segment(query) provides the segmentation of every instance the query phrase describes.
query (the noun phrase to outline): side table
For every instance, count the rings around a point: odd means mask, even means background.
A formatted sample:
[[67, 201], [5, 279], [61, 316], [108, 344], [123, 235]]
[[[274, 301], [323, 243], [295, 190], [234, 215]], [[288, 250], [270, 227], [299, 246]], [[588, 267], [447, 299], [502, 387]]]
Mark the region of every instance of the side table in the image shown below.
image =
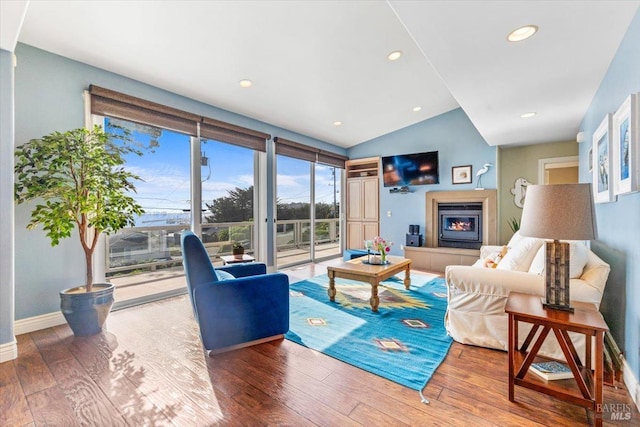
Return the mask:
[[221, 260], [223, 261], [223, 265], [233, 264], [237, 263], [241, 263], [252, 262], [256, 259], [252, 256], [247, 254], [243, 254], [241, 258], [233, 255], [228, 255], [220, 256]]
[[[595, 426], [602, 426], [602, 400], [604, 335], [608, 328], [602, 316], [593, 305], [576, 303], [574, 313], [564, 311], [544, 309], [539, 296], [511, 292], [508, 298], [505, 309], [508, 314], [509, 338], [509, 400], [513, 402], [515, 385], [531, 389], [580, 406], [593, 410]], [[525, 377], [530, 366], [534, 361], [540, 348], [550, 331], [553, 331], [575, 380], [566, 380], [546, 381], [531, 374]], [[586, 339], [585, 363], [583, 364], [569, 336], [568, 331], [584, 334]], [[518, 348], [518, 322], [531, 323], [533, 327], [520, 348]], [[592, 339], [595, 335], [595, 365], [592, 373]], [[540, 327], [542, 330], [529, 351], [527, 351]]]

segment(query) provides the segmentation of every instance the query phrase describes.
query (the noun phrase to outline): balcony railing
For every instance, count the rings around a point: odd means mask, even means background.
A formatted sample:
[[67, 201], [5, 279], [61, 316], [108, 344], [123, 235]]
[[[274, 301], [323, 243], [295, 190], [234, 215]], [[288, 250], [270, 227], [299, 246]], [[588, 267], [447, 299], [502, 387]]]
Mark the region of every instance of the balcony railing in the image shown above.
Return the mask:
[[[190, 228], [186, 225], [181, 225], [170, 225], [127, 228], [107, 237], [107, 276], [125, 275], [181, 265], [182, 260], [180, 245], [180, 235]], [[255, 246], [253, 240], [254, 222], [232, 222], [228, 223], [202, 223], [202, 240], [213, 262], [220, 263], [220, 256], [231, 254], [233, 241], [241, 242], [247, 253], [253, 253]], [[287, 221], [278, 221], [276, 236], [276, 248], [279, 254], [297, 249], [308, 251], [310, 244], [310, 220], [289, 220]], [[315, 245], [339, 242], [340, 232], [338, 219], [315, 220]], [[279, 263], [287, 264], [286, 257], [279, 256]], [[339, 254], [338, 246], [335, 254]]]

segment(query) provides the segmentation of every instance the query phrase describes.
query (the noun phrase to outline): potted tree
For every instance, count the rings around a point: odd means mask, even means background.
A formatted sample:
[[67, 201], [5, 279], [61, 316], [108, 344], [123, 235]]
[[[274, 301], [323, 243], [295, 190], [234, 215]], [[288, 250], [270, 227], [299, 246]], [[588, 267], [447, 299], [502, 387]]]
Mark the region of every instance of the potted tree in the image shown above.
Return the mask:
[[41, 224], [53, 247], [58, 245], [61, 239], [71, 237], [73, 229], [77, 228], [79, 242], [83, 248], [86, 275], [85, 284], [60, 291], [62, 313], [76, 336], [86, 336], [100, 332], [113, 303], [113, 284], [94, 284], [92, 259], [100, 233], [112, 233], [128, 225], [133, 225], [135, 215], [142, 214], [144, 209], [128, 194], [136, 191], [133, 181], [141, 179], [124, 169], [124, 154], [131, 152], [140, 153], [130, 144], [119, 143], [99, 126], [89, 129], [81, 128], [63, 132], [54, 132], [41, 138], [32, 140], [17, 148], [15, 168], [16, 177], [15, 198], [18, 204], [30, 201], [36, 201], [27, 228], [32, 229]]

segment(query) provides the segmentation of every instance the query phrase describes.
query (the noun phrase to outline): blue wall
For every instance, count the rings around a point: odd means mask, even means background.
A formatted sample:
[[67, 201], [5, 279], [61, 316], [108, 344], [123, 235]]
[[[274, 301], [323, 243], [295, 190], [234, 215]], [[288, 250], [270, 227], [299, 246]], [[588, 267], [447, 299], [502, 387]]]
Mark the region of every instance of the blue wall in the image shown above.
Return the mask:
[[[394, 242], [393, 254], [402, 255], [401, 247], [404, 243], [409, 224], [418, 224], [424, 236], [426, 210], [426, 192], [435, 191], [468, 190], [476, 187], [475, 173], [487, 162], [494, 165], [482, 179], [483, 188], [496, 189], [496, 148], [489, 146], [476, 129], [462, 109], [458, 108], [438, 116], [363, 143], [349, 149], [348, 158], [357, 158], [432, 151], [439, 151], [439, 184], [433, 185], [411, 186], [411, 194], [390, 193], [389, 189], [380, 184], [380, 235]], [[452, 185], [451, 167], [472, 164], [473, 183]]]
[[0, 49], [0, 208], [0, 337], [0, 345], [14, 342], [13, 320], [14, 316], [14, 223], [13, 197], [14, 109], [13, 82], [14, 76], [13, 53]]
[[[333, 145], [174, 94], [140, 82], [19, 43], [16, 52], [18, 66], [15, 72], [15, 141], [18, 145], [56, 130], [64, 130], [84, 126], [83, 91], [93, 84], [159, 103], [257, 130], [344, 155], [346, 150]], [[16, 209], [16, 226], [15, 304], [16, 320], [59, 311], [58, 291], [84, 282], [83, 253], [74, 236], [53, 248], [42, 231], [30, 231], [25, 228], [30, 215], [30, 206], [18, 205]], [[272, 186], [268, 186], [267, 201], [272, 199]], [[272, 182], [273, 178], [269, 167], [268, 182]], [[269, 152], [274, 153], [271, 146]]]
[[[596, 204], [598, 239], [593, 245], [593, 250], [611, 265], [612, 269], [603, 300], [602, 311], [614, 336], [624, 352], [626, 359], [637, 380], [640, 376], [640, 193], [619, 196], [614, 203]], [[630, 94], [640, 92], [640, 12], [637, 12], [581, 124], [580, 129], [585, 132], [586, 142], [580, 145], [580, 165], [587, 165], [588, 155], [593, 133], [607, 113], [614, 113]], [[593, 182], [586, 167], [580, 167], [580, 182]]]

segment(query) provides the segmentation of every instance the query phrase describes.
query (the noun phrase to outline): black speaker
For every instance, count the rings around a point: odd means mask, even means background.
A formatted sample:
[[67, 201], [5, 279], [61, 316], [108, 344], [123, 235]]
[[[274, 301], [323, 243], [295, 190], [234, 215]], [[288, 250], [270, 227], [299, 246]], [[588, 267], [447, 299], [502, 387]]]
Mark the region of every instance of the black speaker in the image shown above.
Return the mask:
[[407, 234], [406, 237], [406, 246], [418, 247], [422, 246], [422, 236], [418, 234]]

